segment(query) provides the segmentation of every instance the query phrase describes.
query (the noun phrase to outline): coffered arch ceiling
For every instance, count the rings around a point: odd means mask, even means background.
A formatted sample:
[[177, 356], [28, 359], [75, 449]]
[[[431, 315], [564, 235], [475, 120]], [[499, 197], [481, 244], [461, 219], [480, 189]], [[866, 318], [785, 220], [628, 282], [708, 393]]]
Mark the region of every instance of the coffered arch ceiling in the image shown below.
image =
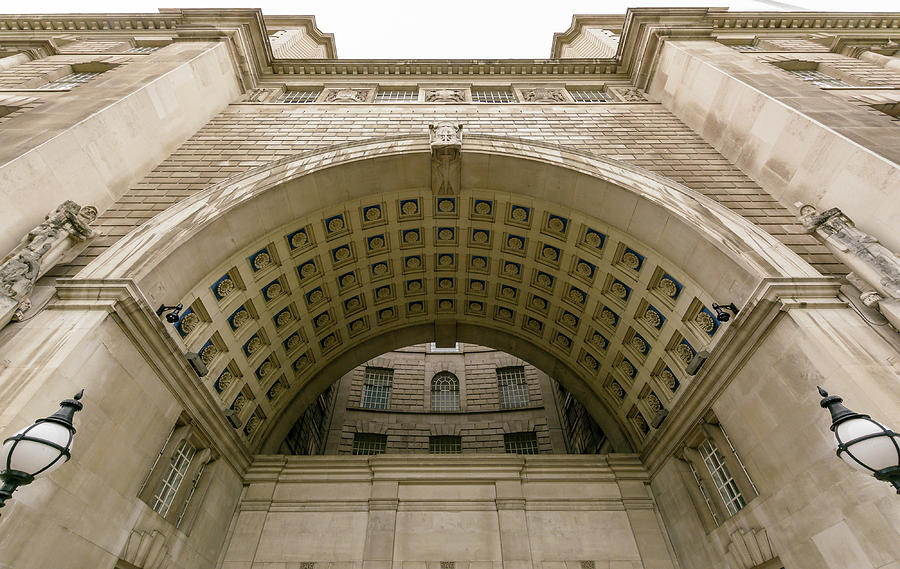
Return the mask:
[[153, 304], [181, 301], [187, 308], [171, 330], [187, 350], [199, 352], [211, 371], [202, 383], [224, 407], [236, 407], [244, 422], [240, 434], [250, 449], [275, 449], [304, 404], [345, 370], [394, 347], [432, 340], [436, 327], [452, 326], [460, 339], [504, 349], [544, 369], [581, 397], [620, 450], [639, 449], [654, 432], [649, 423], [659, 407], [674, 408], [692, 378], [684, 372], [687, 361], [722, 332], [709, 307], [713, 301], [742, 303], [763, 277], [809, 277], [818, 274], [775, 239], [715, 202], [662, 178], [621, 163], [556, 147], [509, 139], [468, 137], [463, 148], [461, 189], [454, 195], [432, 195], [430, 153], [425, 136], [373, 141], [297, 156], [238, 176], [168, 209], [91, 263], [77, 278], [135, 280]]

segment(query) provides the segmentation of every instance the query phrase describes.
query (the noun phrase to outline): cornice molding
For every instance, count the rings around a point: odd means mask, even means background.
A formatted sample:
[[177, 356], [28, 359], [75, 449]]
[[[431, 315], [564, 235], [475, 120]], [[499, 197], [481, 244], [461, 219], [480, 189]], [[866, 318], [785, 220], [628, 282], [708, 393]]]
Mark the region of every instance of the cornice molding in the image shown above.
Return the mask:
[[618, 65], [614, 59], [567, 59], [554, 61], [525, 59], [484, 60], [305, 60], [275, 60], [272, 65], [274, 74], [280, 76], [353, 76], [362, 80], [367, 76], [425, 76], [436, 81], [453, 76], [469, 76], [473, 77], [494, 76], [557, 76], [610, 75], [618, 73]]
[[786, 311], [796, 309], [845, 309], [848, 305], [838, 297], [841, 282], [831, 277], [790, 278], [777, 277], [762, 279], [757, 288], [747, 301], [736, 318], [725, 329], [722, 337], [711, 350], [711, 355], [699, 373], [680, 396], [680, 403], [671, 410], [663, 425], [644, 446], [641, 455], [645, 466], [652, 478], [683, 443], [688, 434], [764, 341]]
[[303, 27], [307, 35], [319, 44], [324, 46], [326, 51], [326, 57], [329, 59], [336, 59], [337, 57], [335, 38], [334, 34], [324, 32], [318, 28], [314, 16], [310, 15], [295, 16], [291, 15], [278, 15], [274, 16], [264, 16], [264, 21], [267, 26], [278, 27]]
[[88, 280], [60, 279], [56, 282], [58, 299], [49, 305], [48, 309], [60, 310], [73, 309], [105, 311], [109, 313], [158, 377], [182, 406], [197, 422], [197, 426], [216, 447], [219, 454], [229, 462], [238, 474], [243, 475], [249, 466], [252, 458], [247, 446], [239, 437], [225, 418], [220, 405], [207, 390], [198, 388], [197, 384], [200, 380], [189, 365], [182, 350], [166, 330], [151, 308], [149, 303], [133, 280], [125, 279]]

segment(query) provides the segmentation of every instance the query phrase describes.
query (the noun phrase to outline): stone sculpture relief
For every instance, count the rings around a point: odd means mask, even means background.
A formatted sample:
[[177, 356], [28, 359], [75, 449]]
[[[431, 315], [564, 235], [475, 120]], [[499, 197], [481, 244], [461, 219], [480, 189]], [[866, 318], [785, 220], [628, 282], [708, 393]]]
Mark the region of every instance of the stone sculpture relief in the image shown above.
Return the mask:
[[38, 278], [63, 259], [77, 245], [94, 236], [96, 232], [89, 226], [97, 218], [97, 209], [92, 206], [82, 207], [71, 201], [66, 201], [46, 216], [45, 221], [30, 231], [15, 249], [6, 256], [0, 264], [0, 327], [4, 326], [17, 315], [20, 320], [29, 306], [28, 298]]
[[371, 89], [329, 89], [325, 98], [325, 102], [334, 103], [363, 103], [367, 101]]
[[434, 125], [429, 125], [430, 145], [432, 153], [432, 167], [431, 174], [432, 190], [435, 195], [452, 195], [459, 192], [460, 183], [462, 133], [462, 125], [456, 125], [449, 123], [439, 123]]
[[426, 90], [425, 97], [425, 101], [431, 103], [460, 103], [465, 102], [465, 91], [462, 89], [449, 89], [443, 88], [441, 89], [432, 89]]
[[521, 92], [524, 102], [567, 102], [567, 99], [562, 89], [546, 88], [534, 88], [532, 89], [523, 89]]
[[645, 95], [641, 90], [634, 88], [610, 88], [609, 90], [612, 92], [622, 100], [629, 102], [646, 102], [647, 100]]
[[852, 220], [838, 208], [832, 208], [820, 213], [810, 204], [795, 204], [800, 206], [800, 219], [808, 233], [813, 234], [854, 272], [847, 279], [861, 290], [861, 300], [868, 306], [877, 307], [896, 329], [900, 329], [900, 257], [883, 245], [874, 237], [856, 228]]

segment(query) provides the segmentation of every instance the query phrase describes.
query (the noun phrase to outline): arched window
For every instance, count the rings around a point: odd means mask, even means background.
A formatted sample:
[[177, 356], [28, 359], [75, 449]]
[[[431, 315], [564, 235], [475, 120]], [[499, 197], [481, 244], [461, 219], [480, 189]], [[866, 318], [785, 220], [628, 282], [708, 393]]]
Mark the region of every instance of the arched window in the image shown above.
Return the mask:
[[460, 409], [459, 398], [459, 381], [455, 375], [447, 371], [441, 371], [433, 377], [431, 385], [431, 409], [434, 411], [457, 411]]

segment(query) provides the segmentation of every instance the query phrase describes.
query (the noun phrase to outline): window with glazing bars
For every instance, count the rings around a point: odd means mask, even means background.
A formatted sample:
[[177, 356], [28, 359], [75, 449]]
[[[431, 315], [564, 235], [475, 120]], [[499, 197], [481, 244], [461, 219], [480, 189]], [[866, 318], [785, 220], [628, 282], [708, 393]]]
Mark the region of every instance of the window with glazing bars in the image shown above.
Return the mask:
[[574, 101], [579, 102], [610, 102], [614, 100], [610, 94], [604, 91], [595, 89], [594, 90], [583, 89], [579, 90], [568, 90]]
[[404, 102], [417, 101], [418, 97], [418, 91], [413, 89], [389, 89], [385, 90], [377, 90], [375, 97], [375, 103], [386, 102]]
[[387, 435], [366, 433], [356, 433], [354, 436], [352, 451], [352, 455], [372, 455], [384, 453], [386, 449]]
[[504, 444], [506, 453], [524, 454], [538, 454], [538, 444], [535, 432], [521, 432], [519, 433], [510, 433], [504, 434]]
[[699, 445], [698, 450], [729, 513], [733, 516], [744, 507], [746, 503], [720, 452], [710, 439], [706, 439]]
[[440, 372], [433, 377], [431, 385], [431, 407], [433, 411], [458, 411], [460, 408], [459, 398], [460, 392], [459, 381], [457, 377], [449, 372]]
[[280, 103], [296, 104], [311, 103], [315, 102], [321, 92], [320, 90], [287, 90], [280, 94], [278, 98], [275, 102]]
[[87, 82], [102, 73], [100, 72], [79, 72], [77, 73], [71, 73], [37, 88], [40, 90], [66, 89], [70, 89]]
[[449, 435], [447, 436], [429, 436], [429, 452], [432, 454], [461, 454], [461, 437]]
[[366, 367], [361, 402], [361, 407], [372, 409], [388, 409], [389, 406], [393, 375], [393, 370], [388, 368]]
[[759, 52], [764, 51], [764, 47], [754, 44], [743, 44], [741, 45], [734, 45], [730, 46], [731, 48], [741, 52]]
[[151, 508], [162, 516], [166, 516], [177, 492], [187, 472], [196, 451], [195, 447], [186, 440], [181, 442], [171, 460], [169, 467], [160, 484], [151, 504]]
[[498, 385], [500, 406], [503, 409], [524, 407], [529, 404], [529, 398], [525, 376], [524, 367], [520, 366], [513, 366], [511, 367], [497, 368], [496, 372], [498, 381]]
[[499, 89], [472, 89], [472, 98], [473, 102], [490, 103], [511, 103], [516, 101], [511, 90]]
[[813, 84], [821, 88], [838, 87], [851, 87], [851, 85], [839, 79], [833, 77], [827, 74], [817, 70], [790, 70], [789, 72], [803, 80]]
[[126, 50], [125, 53], [137, 53], [141, 54], [148, 53], [152, 53], [160, 48], [157, 46], [136, 46]]

